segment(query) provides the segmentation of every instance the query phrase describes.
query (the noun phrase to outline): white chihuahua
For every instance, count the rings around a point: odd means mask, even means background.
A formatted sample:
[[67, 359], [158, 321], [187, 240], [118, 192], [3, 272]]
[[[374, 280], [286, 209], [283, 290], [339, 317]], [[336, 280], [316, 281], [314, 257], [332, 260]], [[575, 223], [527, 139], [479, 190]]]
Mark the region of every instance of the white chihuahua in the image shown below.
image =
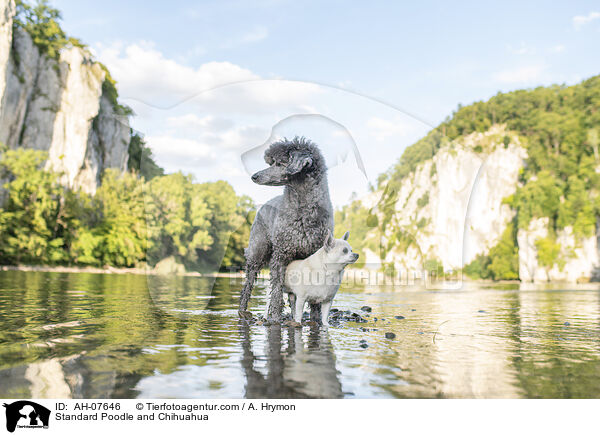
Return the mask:
[[352, 248], [347, 241], [350, 232], [345, 233], [342, 239], [334, 239], [332, 234], [328, 232], [324, 245], [312, 255], [303, 260], [292, 261], [286, 268], [285, 285], [284, 291], [288, 294], [293, 320], [301, 323], [305, 303], [321, 304], [321, 321], [324, 326], [329, 326], [328, 317], [332, 303], [341, 283], [345, 267], [349, 264], [356, 262], [359, 255], [352, 252]]

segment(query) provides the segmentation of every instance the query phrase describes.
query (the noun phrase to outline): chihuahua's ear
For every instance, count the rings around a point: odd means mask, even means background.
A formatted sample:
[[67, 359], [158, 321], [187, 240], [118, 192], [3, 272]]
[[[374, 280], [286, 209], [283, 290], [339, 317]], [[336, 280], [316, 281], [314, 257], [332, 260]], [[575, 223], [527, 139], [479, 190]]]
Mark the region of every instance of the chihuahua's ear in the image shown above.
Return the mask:
[[299, 151], [295, 151], [290, 154], [290, 159], [287, 168], [287, 173], [290, 175], [294, 175], [299, 173], [306, 167], [311, 166], [313, 161], [309, 154]]
[[349, 231], [346, 231], [342, 237], [343, 240], [347, 241], [349, 237]]
[[335, 245], [335, 240], [331, 231], [328, 228], [325, 238], [324, 247], [326, 251], [328, 251], [332, 249]]

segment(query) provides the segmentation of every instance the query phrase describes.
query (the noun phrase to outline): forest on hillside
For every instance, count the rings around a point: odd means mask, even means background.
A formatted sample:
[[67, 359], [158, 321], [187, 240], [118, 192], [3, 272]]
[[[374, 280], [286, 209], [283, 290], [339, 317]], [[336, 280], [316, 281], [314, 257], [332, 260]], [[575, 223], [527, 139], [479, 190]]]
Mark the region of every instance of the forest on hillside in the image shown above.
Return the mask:
[[60, 174], [43, 168], [48, 155], [42, 151], [27, 149], [2, 150], [0, 156], [0, 179], [6, 180], [2, 188], [0, 215], [0, 264], [27, 264], [136, 267], [153, 266], [161, 260], [170, 257], [190, 270], [209, 271], [243, 266], [243, 250], [249, 234], [253, 204], [248, 197], [238, 196], [227, 182], [195, 183], [191, 176], [177, 173], [146, 178], [133, 169], [125, 173], [112, 169], [105, 171], [100, 187], [93, 196], [86, 193], [65, 188], [60, 182]]
[[385, 232], [391, 214], [395, 212], [395, 197], [404, 178], [415, 170], [419, 164], [433, 157], [439, 149], [470, 133], [487, 131], [494, 124], [505, 124], [508, 130], [518, 135], [529, 156], [519, 177], [519, 185], [515, 194], [503, 200], [515, 211], [515, 218], [508, 226], [497, 245], [487, 255], [480, 255], [470, 264], [465, 266], [465, 272], [474, 278], [518, 279], [518, 257], [517, 232], [519, 228], [527, 228], [533, 218], [548, 217], [550, 224], [549, 236], [536, 241], [540, 265], [547, 267], [565, 262], [560, 253], [560, 247], [556, 242], [556, 231], [571, 225], [575, 237], [588, 237], [595, 233], [597, 220], [600, 215], [600, 154], [600, 76], [596, 76], [572, 86], [550, 86], [498, 94], [487, 101], [461, 107], [422, 139], [406, 149], [396, 164], [379, 177], [377, 189], [382, 195], [380, 203], [383, 216], [376, 217], [358, 201], [337, 212], [336, 223], [362, 235], [374, 229]]
[[[131, 267], [151, 267], [167, 257], [188, 270], [210, 271], [243, 265], [243, 252], [251, 223], [253, 204], [248, 197], [237, 195], [227, 182], [196, 183], [191, 176], [179, 173], [165, 175], [163, 170], [156, 164], [141, 135], [131, 131], [128, 150], [129, 160], [126, 174], [112, 168], [103, 173], [100, 186], [94, 195], [64, 187], [60, 182], [62, 174], [44, 168], [48, 155], [43, 151], [22, 148], [10, 149], [0, 143], [0, 264], [30, 264]], [[61, 49], [68, 45], [85, 46], [77, 39], [67, 36], [59, 24], [60, 12], [42, 0], [33, 4], [18, 0], [13, 25], [28, 32], [41, 52], [50, 57], [57, 58]], [[132, 115], [131, 109], [119, 103], [116, 83], [104, 66], [107, 75], [102, 88], [119, 114]]]

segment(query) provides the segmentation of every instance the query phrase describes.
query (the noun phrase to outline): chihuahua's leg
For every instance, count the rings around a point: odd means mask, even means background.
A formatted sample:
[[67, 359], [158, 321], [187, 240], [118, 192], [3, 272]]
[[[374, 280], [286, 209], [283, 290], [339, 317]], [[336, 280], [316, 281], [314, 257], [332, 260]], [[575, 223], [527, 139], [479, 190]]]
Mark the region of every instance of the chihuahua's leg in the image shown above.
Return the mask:
[[296, 298], [294, 320], [297, 322], [301, 323], [302, 321], [302, 317], [306, 300], [298, 296]]
[[264, 314], [265, 320], [268, 316], [269, 311], [270, 307], [271, 299], [271, 294], [272, 290], [270, 284], [266, 289], [266, 295], [267, 301]]
[[296, 300], [296, 296], [295, 294], [290, 292], [289, 294], [288, 292], [288, 302], [290, 306], [292, 318], [292, 320], [296, 321], [295, 317], [294, 319], [295, 313]]
[[321, 317], [322, 325], [325, 326], [329, 326], [328, 319], [329, 314], [333, 300], [327, 302], [323, 302], [321, 306]]

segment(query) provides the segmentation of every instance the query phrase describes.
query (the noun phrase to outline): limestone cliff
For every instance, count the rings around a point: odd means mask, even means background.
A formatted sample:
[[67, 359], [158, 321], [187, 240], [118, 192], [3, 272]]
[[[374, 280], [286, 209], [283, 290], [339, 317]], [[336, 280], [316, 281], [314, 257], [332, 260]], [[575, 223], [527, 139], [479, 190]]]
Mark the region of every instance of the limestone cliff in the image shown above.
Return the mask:
[[74, 46], [67, 46], [61, 50], [58, 60], [41, 53], [26, 31], [13, 25], [14, 4], [12, 0], [0, 0], [0, 141], [11, 148], [24, 147], [49, 151], [48, 166], [63, 174], [63, 182], [71, 188], [80, 188], [89, 193], [94, 193], [99, 183], [102, 170], [110, 167], [126, 170], [130, 130], [127, 117], [120, 114], [104, 91], [105, 71], [86, 49]]
[[556, 237], [556, 246], [558, 250], [557, 263], [550, 265], [545, 265], [539, 258], [539, 248], [538, 243], [549, 236], [549, 218], [538, 218], [531, 221], [527, 229], [518, 230], [519, 262], [519, 278], [525, 282], [544, 282], [555, 281], [578, 282], [598, 279], [598, 275], [600, 271], [600, 261], [598, 239], [597, 235], [586, 237], [575, 237], [571, 225], [558, 231]]
[[[491, 248], [498, 244], [507, 225], [515, 216], [515, 212], [503, 201], [517, 190], [519, 175], [528, 156], [521, 138], [501, 125], [494, 125], [484, 133], [472, 133], [444, 146], [430, 159], [423, 162], [404, 178], [394, 193], [383, 193], [386, 186], [363, 201], [364, 205], [371, 208], [380, 222], [386, 222], [369, 233], [366, 254], [366, 266], [377, 267], [381, 263], [394, 265], [395, 269], [409, 276], [438, 265], [446, 271], [462, 269], [479, 255], [488, 255]], [[554, 241], [560, 249], [559, 263], [546, 268], [538, 259], [538, 241], [548, 236], [548, 219], [532, 219], [529, 229], [518, 230], [517, 241], [519, 252], [519, 276], [522, 281], [573, 281], [594, 279], [600, 263], [597, 236], [576, 238], [570, 226], [558, 232]], [[388, 212], [386, 218], [384, 200], [392, 197], [392, 213]]]
[[[394, 213], [383, 234], [383, 245], [392, 246], [385, 255], [385, 262], [392, 262], [400, 269], [419, 270], [427, 260], [438, 260], [445, 270], [458, 270], [473, 260], [477, 254], [484, 254], [497, 243], [508, 222], [512, 219], [513, 213], [502, 200], [516, 191], [518, 174], [527, 152], [520, 146], [519, 137], [512, 135], [510, 144], [504, 145], [501, 140], [508, 134], [502, 126], [495, 126], [485, 133], [474, 133], [439, 150], [433, 158], [424, 162], [403, 180], [397, 195]], [[395, 238], [400, 239], [405, 243], [387, 243]]]

